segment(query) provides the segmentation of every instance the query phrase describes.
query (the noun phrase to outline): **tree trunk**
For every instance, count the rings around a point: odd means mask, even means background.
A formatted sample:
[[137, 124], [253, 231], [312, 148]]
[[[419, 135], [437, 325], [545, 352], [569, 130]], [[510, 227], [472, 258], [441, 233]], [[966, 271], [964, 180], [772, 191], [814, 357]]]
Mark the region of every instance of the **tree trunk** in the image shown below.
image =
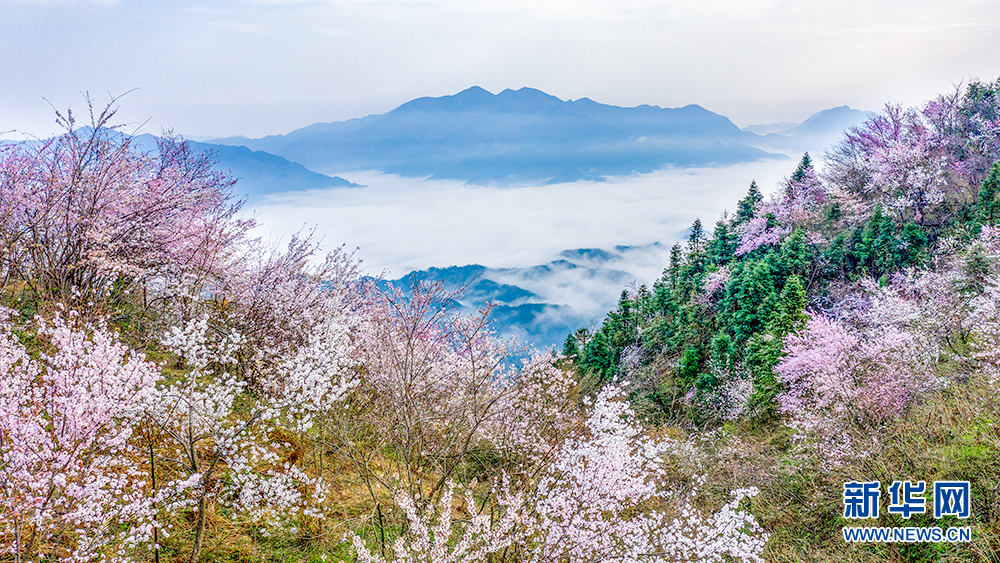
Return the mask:
[[198, 501], [198, 513], [195, 538], [193, 547], [190, 559], [190, 563], [196, 563], [201, 549], [203, 540], [205, 523], [205, 507], [206, 509], [205, 495], [204, 490]]

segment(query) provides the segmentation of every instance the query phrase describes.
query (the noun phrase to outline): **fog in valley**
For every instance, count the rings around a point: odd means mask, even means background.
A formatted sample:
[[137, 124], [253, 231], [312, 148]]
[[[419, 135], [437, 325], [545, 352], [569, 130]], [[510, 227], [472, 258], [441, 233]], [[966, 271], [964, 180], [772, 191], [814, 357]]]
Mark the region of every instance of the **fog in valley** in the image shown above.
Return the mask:
[[[539, 302], [566, 304], [593, 316], [602, 316], [629, 282], [651, 284], [668, 264], [670, 246], [682, 238], [694, 219], [701, 219], [708, 231], [725, 210], [731, 212], [753, 179], [766, 194], [795, 169], [796, 155], [786, 160], [753, 162], [724, 167], [668, 169], [649, 174], [612, 178], [607, 182], [579, 182], [544, 186], [498, 187], [471, 186], [455, 181], [433, 181], [371, 172], [338, 174], [365, 188], [335, 188], [274, 194], [250, 204], [245, 211], [260, 223], [255, 234], [280, 245], [294, 233], [314, 228], [328, 249], [342, 244], [356, 251], [367, 273], [394, 279], [422, 268], [474, 264], [505, 270], [491, 274], [496, 281], [522, 287], [536, 294]], [[567, 249], [595, 248], [613, 251], [618, 246], [635, 247], [601, 258], [559, 255]], [[569, 258], [574, 268], [549, 268], [542, 274], [530, 267]]]

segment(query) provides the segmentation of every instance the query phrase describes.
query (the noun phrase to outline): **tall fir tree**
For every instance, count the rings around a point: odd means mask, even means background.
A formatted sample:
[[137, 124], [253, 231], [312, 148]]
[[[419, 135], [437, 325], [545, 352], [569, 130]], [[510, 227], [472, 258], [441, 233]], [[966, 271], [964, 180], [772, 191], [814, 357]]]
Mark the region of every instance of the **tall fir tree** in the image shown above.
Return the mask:
[[812, 168], [812, 160], [807, 151], [803, 156], [795, 171], [792, 175], [790, 179], [793, 182], [800, 182], [804, 180], [808, 171]]
[[755, 181], [751, 181], [747, 194], [738, 204], [734, 223], [742, 223], [754, 217], [756, 213], [758, 205], [763, 200], [763, 196]]
[[576, 338], [573, 334], [569, 334], [565, 340], [562, 352], [563, 356], [573, 359], [578, 359], [580, 355]]

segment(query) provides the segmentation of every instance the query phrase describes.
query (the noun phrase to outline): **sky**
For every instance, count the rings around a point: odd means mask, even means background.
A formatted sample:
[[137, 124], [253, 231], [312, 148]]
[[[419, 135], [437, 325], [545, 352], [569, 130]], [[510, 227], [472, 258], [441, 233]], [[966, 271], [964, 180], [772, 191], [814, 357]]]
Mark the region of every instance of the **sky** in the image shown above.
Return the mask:
[[[157, 134], [169, 130], [194, 139], [282, 134], [311, 124], [384, 113], [416, 97], [451, 95], [474, 85], [495, 92], [532, 86], [565, 100], [585, 97], [611, 105], [677, 107], [694, 104], [731, 118], [737, 125], [801, 121], [819, 110], [843, 105], [875, 111], [888, 102], [916, 105], [971, 78], [1000, 78], [1000, 1], [983, 0], [387, 0], [0, 0], [0, 140], [44, 137], [58, 131], [54, 111], [70, 108], [86, 121], [88, 95], [98, 109], [114, 99], [126, 131]], [[355, 247], [369, 272], [400, 276], [412, 269], [477, 263], [493, 267], [525, 267], [550, 262], [564, 249], [662, 243], [657, 251], [635, 252], [623, 268], [648, 284], [667, 260], [658, 253], [680, 238], [696, 216], [709, 226], [744, 194], [752, 178], [767, 192], [794, 169], [796, 154], [789, 159], [721, 168], [669, 170], [610, 181], [497, 189], [363, 172], [343, 175], [368, 188], [294, 193], [271, 198], [246, 211], [262, 225], [256, 233], [278, 245], [299, 229], [314, 229], [327, 246]], [[599, 296], [615, 299], [621, 289], [584, 279], [552, 285], [563, 295], [557, 300], [593, 311], [609, 306]]]
[[0, 0], [0, 131], [6, 140], [54, 133], [54, 109], [86, 110], [86, 92], [100, 106], [119, 95], [119, 120], [149, 134], [172, 130], [193, 138], [284, 133], [306, 125], [386, 112], [416, 97], [450, 95], [476, 84], [495, 93], [507, 88], [534, 87], [563, 99], [588, 98], [621, 106], [648, 104], [674, 108], [694, 103], [731, 118], [737, 125], [801, 120], [822, 109], [846, 104], [858, 109], [875, 110], [887, 102], [917, 104], [972, 76], [991, 80], [1000, 75], [997, 39], [1000, 35], [1000, 2], [979, 0], [794, 0], [335, 0]]

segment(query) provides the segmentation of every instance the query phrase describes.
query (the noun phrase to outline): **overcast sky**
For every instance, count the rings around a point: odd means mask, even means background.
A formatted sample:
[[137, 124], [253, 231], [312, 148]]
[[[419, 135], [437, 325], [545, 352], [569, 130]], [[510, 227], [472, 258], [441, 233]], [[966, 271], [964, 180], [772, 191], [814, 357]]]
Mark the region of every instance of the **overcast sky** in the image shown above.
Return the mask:
[[878, 109], [887, 101], [916, 104], [971, 76], [990, 80], [1000, 75], [1000, 2], [979, 0], [894, 0], [877, 2], [845, 0], [665, 0], [302, 0], [0, 0], [0, 130], [43, 136], [54, 131], [51, 107], [82, 109], [85, 90], [101, 104], [114, 95], [138, 89], [121, 100], [121, 117], [154, 134], [169, 128], [192, 137], [283, 133], [313, 123], [383, 113], [415, 97], [449, 95], [476, 84], [496, 93], [506, 88], [535, 87], [566, 100], [584, 97], [625, 107], [648, 103], [671, 108], [694, 103], [729, 117], [740, 126], [777, 121], [800, 121], [819, 109], [846, 104], [859, 109]]

